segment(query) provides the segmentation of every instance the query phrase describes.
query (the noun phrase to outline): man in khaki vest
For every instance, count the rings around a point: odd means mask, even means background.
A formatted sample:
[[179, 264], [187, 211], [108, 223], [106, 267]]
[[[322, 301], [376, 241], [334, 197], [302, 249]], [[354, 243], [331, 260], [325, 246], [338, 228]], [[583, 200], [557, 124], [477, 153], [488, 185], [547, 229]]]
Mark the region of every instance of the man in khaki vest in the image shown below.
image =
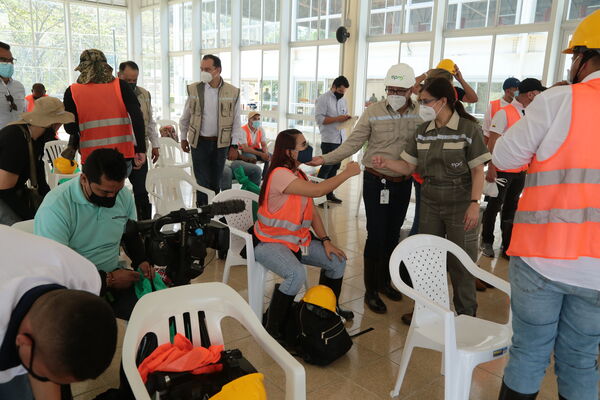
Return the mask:
[[[244, 139], [241, 131], [240, 116], [239, 89], [225, 82], [221, 76], [222, 68], [220, 59], [213, 55], [205, 55], [201, 62], [201, 81], [188, 86], [188, 97], [180, 120], [181, 144], [183, 151], [191, 153], [195, 178], [198, 184], [218, 193], [228, 150], [232, 143], [238, 143]], [[207, 204], [207, 198], [203, 193], [197, 192], [197, 205]]]
[[[155, 164], [159, 157], [159, 150], [160, 146], [155, 122], [152, 115], [151, 95], [147, 90], [137, 85], [139, 73], [139, 67], [134, 61], [127, 61], [120, 64], [119, 68], [118, 77], [129, 84], [138, 99], [143, 116], [145, 129], [146, 147], [148, 147], [150, 143], [152, 147], [152, 162]], [[129, 179], [132, 185], [135, 199], [138, 221], [152, 218], [152, 207], [149, 201], [148, 193], [145, 186], [146, 179], [148, 171], [148, 162], [146, 161], [141, 167], [132, 169]]]

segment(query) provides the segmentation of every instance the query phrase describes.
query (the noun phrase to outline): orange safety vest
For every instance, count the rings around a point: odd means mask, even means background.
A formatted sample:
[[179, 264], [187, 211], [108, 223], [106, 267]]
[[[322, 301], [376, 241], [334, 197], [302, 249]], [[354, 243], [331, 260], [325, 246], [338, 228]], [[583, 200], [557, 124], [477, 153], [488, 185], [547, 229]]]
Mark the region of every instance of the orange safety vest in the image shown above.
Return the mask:
[[[312, 224], [313, 208], [313, 199], [303, 196], [291, 194], [280, 210], [273, 213], [269, 211], [269, 198], [272, 177], [277, 171], [282, 169], [290, 171], [283, 167], [278, 167], [271, 173], [266, 186], [266, 195], [262, 205], [259, 206], [258, 213], [258, 218], [254, 227], [254, 233], [262, 242], [281, 243], [288, 247], [291, 251], [296, 252], [302, 247], [308, 247], [311, 242], [310, 228]], [[308, 180], [306, 176], [302, 171], [298, 170], [301, 179]]]
[[534, 156], [526, 177], [525, 187], [516, 212], [510, 246], [507, 254], [514, 256], [559, 259], [576, 259], [580, 257], [600, 258], [600, 174], [600, 159], [597, 153], [600, 143], [600, 128], [597, 122], [597, 111], [600, 107], [600, 79], [572, 85], [572, 113], [570, 129], [564, 142], [553, 156], [541, 162]]
[[[520, 112], [516, 108], [514, 105], [510, 104], [500, 109], [505, 111], [507, 119], [507, 123], [506, 127], [505, 132], [513, 125], [520, 120], [522, 116]], [[528, 164], [519, 168], [507, 170], [498, 170], [496, 171], [507, 173], [519, 173], [528, 170]]]
[[[27, 102], [28, 103], [27, 108], [27, 112], [29, 112], [33, 111], [35, 98], [34, 99], [32, 94], [25, 96], [25, 99]], [[47, 97], [47, 95], [45, 95], [41, 97]]]
[[490, 104], [490, 119], [493, 119], [494, 115], [502, 108], [501, 103], [501, 99], [496, 99], [498, 100], [491, 101]]
[[253, 144], [252, 137], [252, 136], [250, 128], [248, 124], [247, 124], [242, 127], [242, 128], [246, 133], [246, 135], [247, 145], [255, 149], [262, 149], [262, 144], [261, 146], [262, 138], [262, 132], [261, 128], [257, 129], [256, 137], [254, 142]]
[[86, 84], [72, 84], [70, 88], [76, 107], [80, 133], [80, 150], [82, 164], [88, 157], [94, 150], [101, 148], [113, 148], [122, 153], [125, 158], [133, 158], [135, 154], [131, 122], [125, 105], [122, 96], [119, 79], [114, 79], [112, 83], [96, 84], [92, 83]]

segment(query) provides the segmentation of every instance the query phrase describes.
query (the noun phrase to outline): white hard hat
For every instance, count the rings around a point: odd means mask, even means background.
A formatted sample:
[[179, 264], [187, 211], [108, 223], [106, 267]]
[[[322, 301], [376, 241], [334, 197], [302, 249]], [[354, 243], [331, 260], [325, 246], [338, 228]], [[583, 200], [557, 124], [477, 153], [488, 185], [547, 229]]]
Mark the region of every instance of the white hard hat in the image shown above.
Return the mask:
[[399, 63], [391, 67], [388, 71], [386, 77], [384, 81], [385, 86], [390, 86], [406, 88], [410, 88], [416, 83], [414, 71], [408, 64], [403, 63]]

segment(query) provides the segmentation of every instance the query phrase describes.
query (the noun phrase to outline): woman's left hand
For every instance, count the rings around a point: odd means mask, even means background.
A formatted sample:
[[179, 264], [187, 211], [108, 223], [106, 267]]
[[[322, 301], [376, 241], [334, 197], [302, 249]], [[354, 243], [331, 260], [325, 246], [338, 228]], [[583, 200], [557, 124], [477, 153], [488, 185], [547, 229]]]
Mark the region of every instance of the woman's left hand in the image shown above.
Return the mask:
[[324, 249], [327, 256], [329, 260], [332, 260], [332, 254], [334, 254], [343, 260], [346, 260], [347, 258], [344, 252], [340, 249], [333, 245], [330, 240], [327, 240], [323, 242]]
[[468, 231], [477, 227], [480, 211], [480, 207], [478, 203], [471, 203], [466, 212], [463, 220], [464, 226], [465, 231]]

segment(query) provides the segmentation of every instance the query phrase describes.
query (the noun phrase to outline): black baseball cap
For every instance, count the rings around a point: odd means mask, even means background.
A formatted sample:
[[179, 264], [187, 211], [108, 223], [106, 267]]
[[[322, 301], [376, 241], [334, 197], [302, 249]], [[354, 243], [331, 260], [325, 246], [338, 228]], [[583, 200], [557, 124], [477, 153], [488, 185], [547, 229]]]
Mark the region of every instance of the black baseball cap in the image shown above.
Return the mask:
[[526, 78], [520, 82], [518, 87], [519, 93], [525, 93], [533, 91], [539, 91], [541, 92], [547, 89], [542, 85], [540, 80], [533, 78]]

